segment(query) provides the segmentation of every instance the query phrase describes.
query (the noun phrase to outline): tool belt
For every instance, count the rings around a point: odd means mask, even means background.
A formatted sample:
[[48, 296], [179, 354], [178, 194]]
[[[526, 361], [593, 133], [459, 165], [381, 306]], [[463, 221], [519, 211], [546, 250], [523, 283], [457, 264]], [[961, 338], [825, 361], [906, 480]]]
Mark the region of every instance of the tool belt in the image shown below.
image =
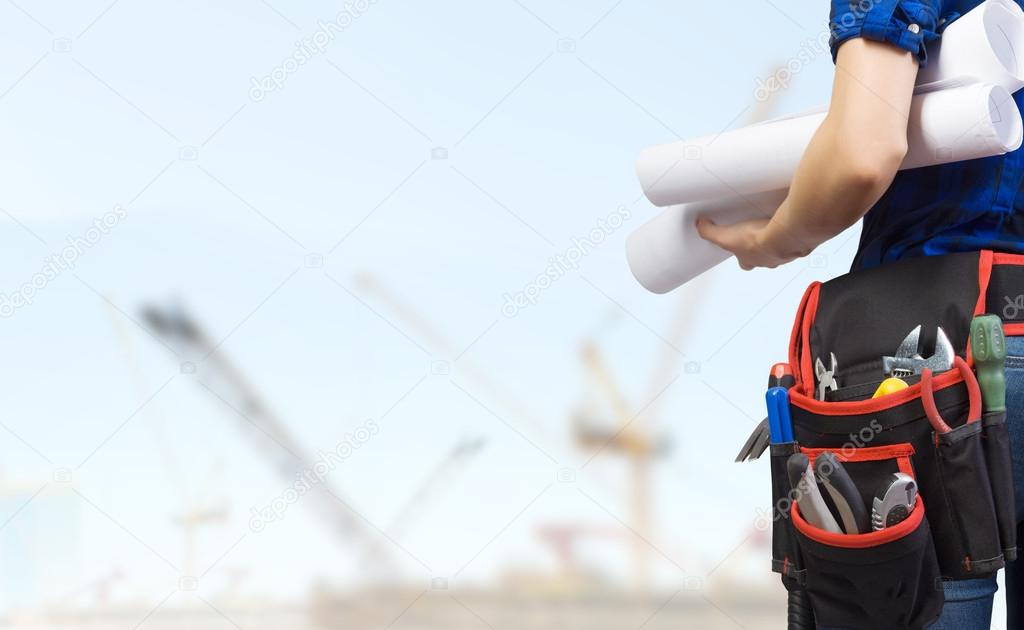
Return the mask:
[[[796, 384], [788, 390], [794, 441], [770, 445], [773, 500], [773, 570], [782, 574], [786, 587], [808, 593], [819, 626], [849, 628], [923, 628], [938, 618], [943, 606], [942, 580], [990, 576], [1018, 553], [1006, 411], [982, 414], [980, 390], [968, 344], [972, 317], [988, 312], [1002, 315], [1006, 335], [1024, 335], [1024, 257], [986, 251], [911, 259], [851, 273], [825, 283], [811, 283], [799, 306], [789, 346], [789, 361]], [[914, 477], [920, 495], [908, 517], [891, 527], [859, 534], [832, 533], [811, 525], [800, 515], [787, 472], [787, 458], [801, 451], [811, 460], [827, 451], [835, 454], [869, 506], [875, 490], [897, 471]], [[941, 326], [958, 357], [954, 368], [931, 376], [907, 376], [908, 388], [877, 398], [871, 397], [884, 377], [883, 362], [919, 324], [924, 348], [932, 348]], [[815, 363], [834, 354], [839, 358], [834, 376], [839, 387], [819, 401]], [[948, 426], [940, 430], [930, 418], [940, 417]]]

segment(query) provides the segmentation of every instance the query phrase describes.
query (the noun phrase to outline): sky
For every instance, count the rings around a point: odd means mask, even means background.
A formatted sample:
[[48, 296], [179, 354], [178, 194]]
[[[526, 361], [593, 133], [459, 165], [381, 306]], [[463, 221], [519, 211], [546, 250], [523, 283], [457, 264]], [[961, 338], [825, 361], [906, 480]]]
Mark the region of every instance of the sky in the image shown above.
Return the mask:
[[[79, 600], [97, 578], [120, 573], [115, 598], [155, 603], [181, 587], [181, 577], [197, 573], [200, 593], [221, 594], [233, 584], [282, 600], [302, 599], [313, 584], [359, 585], [372, 578], [356, 535], [334, 532], [312, 498], [301, 497], [255, 532], [253, 512], [283, 499], [294, 482], [274, 468], [282, 453], [252, 426], [250, 412], [204, 387], [210, 358], [177, 356], [140, 316], [145, 304], [172, 305], [191, 314], [307, 453], [346, 452], [323, 482], [382, 546], [406, 582], [494, 583], [516, 568], [551, 570], [556, 558], [536, 537], [540, 525], [566, 523], [633, 532], [628, 466], [618, 454], [576, 446], [569, 421], [581, 413], [612, 426], [617, 420], [604, 388], [589, 383], [581, 347], [595, 343], [639, 426], [665, 438], [670, 447], [653, 467], [655, 574], [662, 586], [708, 574], [743, 548], [769, 498], [766, 462], [737, 466], [731, 459], [762, 415], [765, 373], [784, 353], [792, 316], [806, 284], [844, 273], [856, 249], [855, 229], [822, 246], [815, 256], [772, 271], [741, 272], [731, 260], [669, 296], [650, 295], [632, 279], [624, 258], [624, 238], [656, 212], [641, 194], [632, 166], [642, 147], [747, 125], [760, 88], [782, 67], [773, 116], [826, 104], [833, 65], [819, 43], [827, 25], [827, 3], [742, 0], [733, 3], [497, 0], [302, 2], [259, 1], [148, 3], [137, 0], [58, 2], [0, 2], [0, 242], [1, 389], [0, 550], [25, 549], [24, 539], [61, 541], [8, 566], [0, 607]], [[627, 547], [585, 538], [586, 560], [617, 580], [629, 579]], [[415, 492], [461, 442], [482, 443], [409, 514]], [[224, 516], [199, 528], [190, 560], [179, 518], [201, 508]], [[575, 256], [596, 227], [602, 237], [541, 289], [537, 281], [559, 257]], [[521, 309], [504, 308], [520, 291], [533, 298]], [[671, 331], [682, 313], [682, 337]]]

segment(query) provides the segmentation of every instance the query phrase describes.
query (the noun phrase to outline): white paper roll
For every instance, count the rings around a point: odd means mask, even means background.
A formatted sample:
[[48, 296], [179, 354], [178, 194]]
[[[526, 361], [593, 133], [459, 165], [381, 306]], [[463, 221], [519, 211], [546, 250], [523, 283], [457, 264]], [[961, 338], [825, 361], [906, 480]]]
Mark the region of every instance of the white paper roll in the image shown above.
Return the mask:
[[946, 28], [941, 37], [930, 45], [928, 51], [928, 64], [919, 73], [917, 80], [917, 92], [943, 89], [971, 82], [990, 83], [1002, 86], [1012, 93], [1024, 86], [1024, 11], [1014, 0], [987, 0], [956, 20]]
[[663, 210], [653, 219], [631, 233], [626, 242], [626, 253], [630, 268], [636, 279], [647, 289], [655, 293], [666, 293], [731, 257], [730, 253], [702, 239], [695, 229], [696, 217], [709, 216], [719, 223], [728, 224], [759, 217], [770, 217], [786, 197], [788, 190], [776, 190], [745, 197], [733, 196], [719, 200], [672, 206]]
[[1019, 110], [1011, 94], [1002, 85], [970, 84], [961, 87], [934, 92], [914, 97], [909, 115], [908, 132], [908, 152], [901, 166], [901, 170], [1001, 155], [1020, 148], [1024, 134], [1024, 124]]
[[[637, 163], [637, 174], [646, 196], [657, 207], [787, 188], [812, 137], [826, 116], [824, 112], [775, 120], [689, 141], [682, 141], [651, 147], [642, 152]], [[908, 158], [902, 168], [913, 168], [1001, 154], [1019, 148], [1021, 141], [1021, 115], [1008, 91], [997, 85], [969, 84], [959, 87], [917, 95], [912, 99], [908, 140]]]
[[[627, 254], [632, 272], [646, 289], [659, 293], [670, 291], [728, 258], [729, 254], [700, 239], [693, 224], [697, 216], [706, 215], [723, 224], [770, 215], [782, 200], [809, 141], [827, 114], [821, 109], [699, 139], [656, 146], [643, 151], [637, 163], [637, 173], [645, 193], [654, 206], [672, 206], [631, 234], [627, 241]], [[900, 169], [906, 169], [998, 155], [1020, 148], [1024, 133], [1024, 121], [1010, 94], [1024, 87], [1024, 10], [1013, 0], [987, 0], [948, 26], [940, 39], [929, 46], [929, 64], [919, 73], [908, 126], [908, 153]]]
[[[791, 116], [711, 136], [650, 147], [642, 152], [637, 162], [637, 174], [645, 193], [654, 205], [661, 206], [713, 199], [731, 194], [747, 194], [787, 187], [810, 138], [825, 115], [819, 111], [811, 115]], [[1024, 86], [1024, 10], [1013, 0], [987, 0], [947, 26], [940, 39], [929, 47], [929, 64], [919, 72], [914, 106], [926, 125], [936, 121], [936, 127], [922, 127], [916, 138], [911, 138], [912, 167], [943, 163], [923, 156], [946, 155], [955, 150], [961, 152], [957, 160], [999, 153], [988, 153], [992, 146], [985, 138], [978, 138], [978, 144], [960, 142], [960, 133], [982, 116], [943, 119], [938, 114], [948, 105], [938, 98], [934, 104], [926, 100], [925, 94], [956, 89], [973, 84], [998, 85], [1012, 93]], [[959, 130], [954, 133], [944, 133], [950, 124]], [[966, 100], [978, 95], [963, 95]]]
[[[759, 139], [770, 144], [756, 145], [765, 149], [738, 151], [728, 172], [741, 174], [744, 179], [725, 184], [719, 179], [715, 179], [722, 188], [715, 199], [672, 206], [631, 234], [627, 240], [627, 256], [632, 273], [644, 287], [655, 293], [665, 293], [679, 286], [730, 257], [729, 253], [701, 239], [693, 223], [698, 216], [708, 216], [725, 225], [748, 219], [771, 216], [785, 197], [796, 163], [825, 114], [820, 113], [756, 126]], [[973, 84], [914, 97], [908, 127], [908, 153], [901, 169], [961, 161], [1005, 153], [1019, 148], [1024, 137], [1024, 123], [1012, 96], [1001, 86]], [[713, 155], [736, 139], [726, 139], [724, 135], [711, 143]], [[777, 184], [766, 190], [750, 190]], [[750, 154], [756, 154], [758, 159], [749, 159]]]

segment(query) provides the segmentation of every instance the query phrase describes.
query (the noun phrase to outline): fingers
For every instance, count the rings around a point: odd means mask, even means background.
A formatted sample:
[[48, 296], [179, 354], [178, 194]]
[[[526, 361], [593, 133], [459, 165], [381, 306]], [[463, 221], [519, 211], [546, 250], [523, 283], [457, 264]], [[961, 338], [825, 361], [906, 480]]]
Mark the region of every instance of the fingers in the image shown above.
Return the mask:
[[724, 231], [728, 228], [723, 228], [717, 225], [710, 220], [704, 217], [699, 217], [696, 222], [696, 227], [699, 235], [705, 240], [725, 249], [729, 249], [725, 246], [724, 235]]
[[705, 240], [735, 255], [740, 268], [748, 271], [758, 267], [775, 267], [778, 263], [760, 249], [756, 235], [767, 223], [767, 219], [745, 221], [731, 225], [719, 226], [706, 217], [701, 217], [694, 223], [699, 235]]

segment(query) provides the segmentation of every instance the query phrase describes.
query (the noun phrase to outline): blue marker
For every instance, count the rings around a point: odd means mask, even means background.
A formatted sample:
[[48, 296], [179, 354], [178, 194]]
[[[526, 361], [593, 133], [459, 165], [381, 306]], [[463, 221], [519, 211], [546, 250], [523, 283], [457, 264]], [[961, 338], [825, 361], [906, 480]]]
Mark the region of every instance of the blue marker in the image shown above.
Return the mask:
[[767, 390], [766, 399], [768, 414], [770, 438], [772, 443], [786, 443], [794, 441], [789, 405], [788, 392], [784, 387], [773, 387]]

